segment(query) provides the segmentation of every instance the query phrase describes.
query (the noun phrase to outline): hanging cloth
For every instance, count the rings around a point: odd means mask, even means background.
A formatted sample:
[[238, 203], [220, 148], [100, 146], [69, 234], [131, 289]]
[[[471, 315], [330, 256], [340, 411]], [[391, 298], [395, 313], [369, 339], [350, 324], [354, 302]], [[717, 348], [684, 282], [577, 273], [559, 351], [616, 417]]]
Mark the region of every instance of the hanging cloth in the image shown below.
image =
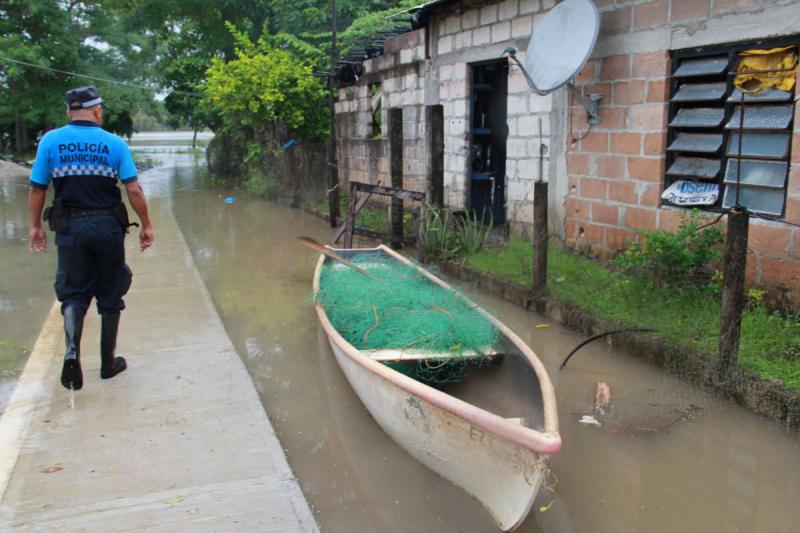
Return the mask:
[[[779, 69], [790, 69], [795, 68], [798, 62], [798, 55], [796, 45], [765, 50], [761, 49], [746, 50], [739, 54], [739, 63], [737, 71], [741, 72], [764, 71]], [[734, 85], [746, 93], [758, 93], [771, 87], [784, 91], [790, 91], [794, 88], [796, 77], [795, 69], [790, 71], [757, 73], [737, 75], [734, 80]]]

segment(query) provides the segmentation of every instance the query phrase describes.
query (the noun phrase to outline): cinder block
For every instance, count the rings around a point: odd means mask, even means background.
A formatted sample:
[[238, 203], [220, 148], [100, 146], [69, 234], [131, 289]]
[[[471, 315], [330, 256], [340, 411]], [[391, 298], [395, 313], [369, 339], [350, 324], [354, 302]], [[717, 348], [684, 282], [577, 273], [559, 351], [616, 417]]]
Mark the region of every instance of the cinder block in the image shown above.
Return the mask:
[[453, 80], [465, 80], [467, 72], [467, 64], [463, 62], [455, 63], [453, 70]]
[[467, 116], [467, 101], [464, 99], [458, 99], [453, 101], [453, 115], [451, 116], [458, 118]]
[[523, 115], [528, 113], [528, 96], [517, 96], [511, 95], [508, 97], [507, 114], [510, 115]]
[[506, 0], [499, 4], [498, 9], [498, 20], [510, 20], [518, 14], [519, 6], [518, 0]]
[[437, 54], [442, 55], [449, 53], [453, 50], [453, 37], [448, 35], [440, 38], [438, 43]]
[[521, 159], [527, 157], [528, 152], [527, 149], [527, 142], [525, 139], [515, 138], [509, 138], [507, 142], [506, 150], [506, 154], [508, 158], [513, 159]]
[[508, 94], [514, 94], [523, 93], [527, 94], [530, 90], [527, 80], [520, 70], [515, 70], [510, 73], [508, 80]]
[[521, 14], [532, 13], [536, 13], [541, 11], [541, 4], [540, 0], [520, 0], [520, 5], [519, 9]]
[[552, 109], [552, 93], [543, 96], [534, 93], [529, 96], [530, 102], [530, 106], [529, 108], [532, 113], [549, 113]]
[[453, 69], [452, 65], [442, 65], [439, 69], [439, 78], [441, 82], [443, 82], [452, 79], [452, 75]]
[[510, 31], [511, 29], [510, 22], [506, 21], [502, 21], [492, 25], [491, 30], [491, 43], [499, 43], [504, 42], [509, 40], [511, 35]]
[[475, 28], [478, 24], [479, 16], [478, 12], [475, 8], [466, 12], [462, 15], [461, 26], [464, 30]]
[[480, 9], [480, 25], [488, 25], [497, 22], [498, 11], [497, 4], [491, 4]]
[[489, 43], [491, 38], [491, 30], [490, 26], [481, 26], [473, 31], [473, 37], [472, 41], [474, 46], [478, 46]]
[[532, 32], [533, 16], [521, 16], [516, 18], [512, 22], [512, 38], [520, 38], [529, 37]]
[[[540, 134], [544, 138], [545, 142], [549, 142], [550, 126], [549, 116], [535, 115], [531, 114], [519, 118], [519, 125], [518, 134], [522, 137], [535, 137], [537, 143], [538, 143]], [[538, 148], [536, 152], [538, 154]]]
[[518, 136], [518, 119], [513, 117], [507, 117], [507, 125], [509, 133], [509, 138]]
[[466, 80], [453, 81], [450, 88], [450, 98], [466, 98], [468, 95], [467, 84]]
[[400, 51], [400, 64], [408, 64], [414, 61], [414, 49], [405, 49]]
[[450, 84], [448, 83], [440, 83], [439, 86], [439, 99], [442, 100], [446, 100], [451, 97], [450, 96]]
[[446, 121], [445, 126], [450, 129], [451, 134], [456, 135], [462, 135], [466, 130], [466, 119], [451, 119]]
[[461, 17], [458, 15], [452, 15], [447, 17], [445, 21], [445, 33], [450, 34], [455, 33], [461, 31]]
[[457, 50], [460, 49], [468, 48], [472, 46], [472, 31], [465, 31], [455, 35], [455, 47]]

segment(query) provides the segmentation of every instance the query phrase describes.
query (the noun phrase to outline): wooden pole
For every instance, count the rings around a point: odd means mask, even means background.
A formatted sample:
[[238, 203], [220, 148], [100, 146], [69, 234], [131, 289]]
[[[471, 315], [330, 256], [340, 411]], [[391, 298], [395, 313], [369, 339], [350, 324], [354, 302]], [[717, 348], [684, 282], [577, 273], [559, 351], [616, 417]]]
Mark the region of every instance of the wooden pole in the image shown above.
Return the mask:
[[350, 183], [350, 193], [347, 213], [344, 226], [345, 226], [344, 234], [345, 238], [344, 243], [344, 248], [352, 248], [353, 242], [353, 238], [355, 227], [356, 206], [357, 198], [357, 183], [352, 181]]
[[[391, 186], [399, 189], [403, 189], [403, 126], [402, 115], [403, 113], [401, 108], [392, 108], [388, 110], [389, 126], [390, 156], [390, 164]], [[391, 201], [390, 220], [391, 245], [393, 249], [398, 249], [402, 247], [403, 235], [403, 203], [402, 199], [393, 197]]]
[[544, 179], [544, 159], [546, 147], [543, 141], [542, 126], [542, 120], [540, 116], [539, 121], [539, 134], [540, 140], [538, 166], [538, 179], [534, 185], [533, 242], [534, 253], [532, 289], [532, 298], [538, 297], [547, 285], [548, 222], [548, 184]]
[[425, 106], [428, 143], [431, 160], [430, 160], [428, 181], [430, 194], [429, 199], [432, 206], [438, 209], [443, 208], [444, 204], [444, 114], [442, 105]]
[[548, 183], [543, 181], [537, 181], [534, 185], [534, 222], [533, 235], [534, 257], [533, 280], [532, 289], [534, 297], [538, 296], [546, 287], [547, 283], [547, 259], [548, 237]]
[[330, 126], [329, 154], [328, 167], [329, 172], [328, 187], [329, 211], [330, 227], [335, 228], [337, 225], [337, 218], [339, 215], [339, 187], [336, 134], [335, 127], [335, 117], [334, 94], [336, 87], [337, 28], [336, 5], [336, 0], [331, 0], [332, 34], [332, 40], [330, 72], [328, 78]]
[[741, 318], [745, 303], [744, 284], [745, 280], [749, 223], [749, 214], [746, 209], [734, 208], [728, 213], [728, 223], [724, 259], [724, 272], [721, 309], [719, 352], [717, 379], [719, 384], [723, 383], [729, 378], [730, 372], [737, 362], [740, 336]]

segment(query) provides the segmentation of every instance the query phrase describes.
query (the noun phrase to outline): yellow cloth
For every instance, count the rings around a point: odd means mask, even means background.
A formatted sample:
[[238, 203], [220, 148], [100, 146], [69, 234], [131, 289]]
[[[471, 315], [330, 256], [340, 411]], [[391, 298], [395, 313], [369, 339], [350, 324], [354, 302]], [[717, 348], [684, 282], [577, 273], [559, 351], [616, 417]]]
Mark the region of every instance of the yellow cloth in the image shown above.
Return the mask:
[[[740, 59], [737, 71], [742, 72], [776, 69], [795, 68], [798, 61], [797, 46], [788, 46], [787, 47], [768, 49], [756, 49], [744, 51], [739, 54]], [[790, 91], [794, 88], [796, 77], [796, 71], [787, 71], [737, 75], [734, 80], [734, 85], [747, 93], [758, 93], [770, 87], [785, 91]]]

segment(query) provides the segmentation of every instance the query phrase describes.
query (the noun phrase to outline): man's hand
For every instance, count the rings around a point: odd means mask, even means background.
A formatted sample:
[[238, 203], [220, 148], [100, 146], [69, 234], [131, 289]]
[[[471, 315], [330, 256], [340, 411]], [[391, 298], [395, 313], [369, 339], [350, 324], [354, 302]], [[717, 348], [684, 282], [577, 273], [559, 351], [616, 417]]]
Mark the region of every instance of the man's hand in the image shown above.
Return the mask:
[[152, 227], [148, 226], [143, 226], [140, 231], [139, 234], [140, 249], [143, 252], [153, 244], [154, 240], [154, 233]]
[[32, 227], [29, 232], [29, 250], [33, 252], [47, 252], [47, 236], [45, 230], [41, 227]]

